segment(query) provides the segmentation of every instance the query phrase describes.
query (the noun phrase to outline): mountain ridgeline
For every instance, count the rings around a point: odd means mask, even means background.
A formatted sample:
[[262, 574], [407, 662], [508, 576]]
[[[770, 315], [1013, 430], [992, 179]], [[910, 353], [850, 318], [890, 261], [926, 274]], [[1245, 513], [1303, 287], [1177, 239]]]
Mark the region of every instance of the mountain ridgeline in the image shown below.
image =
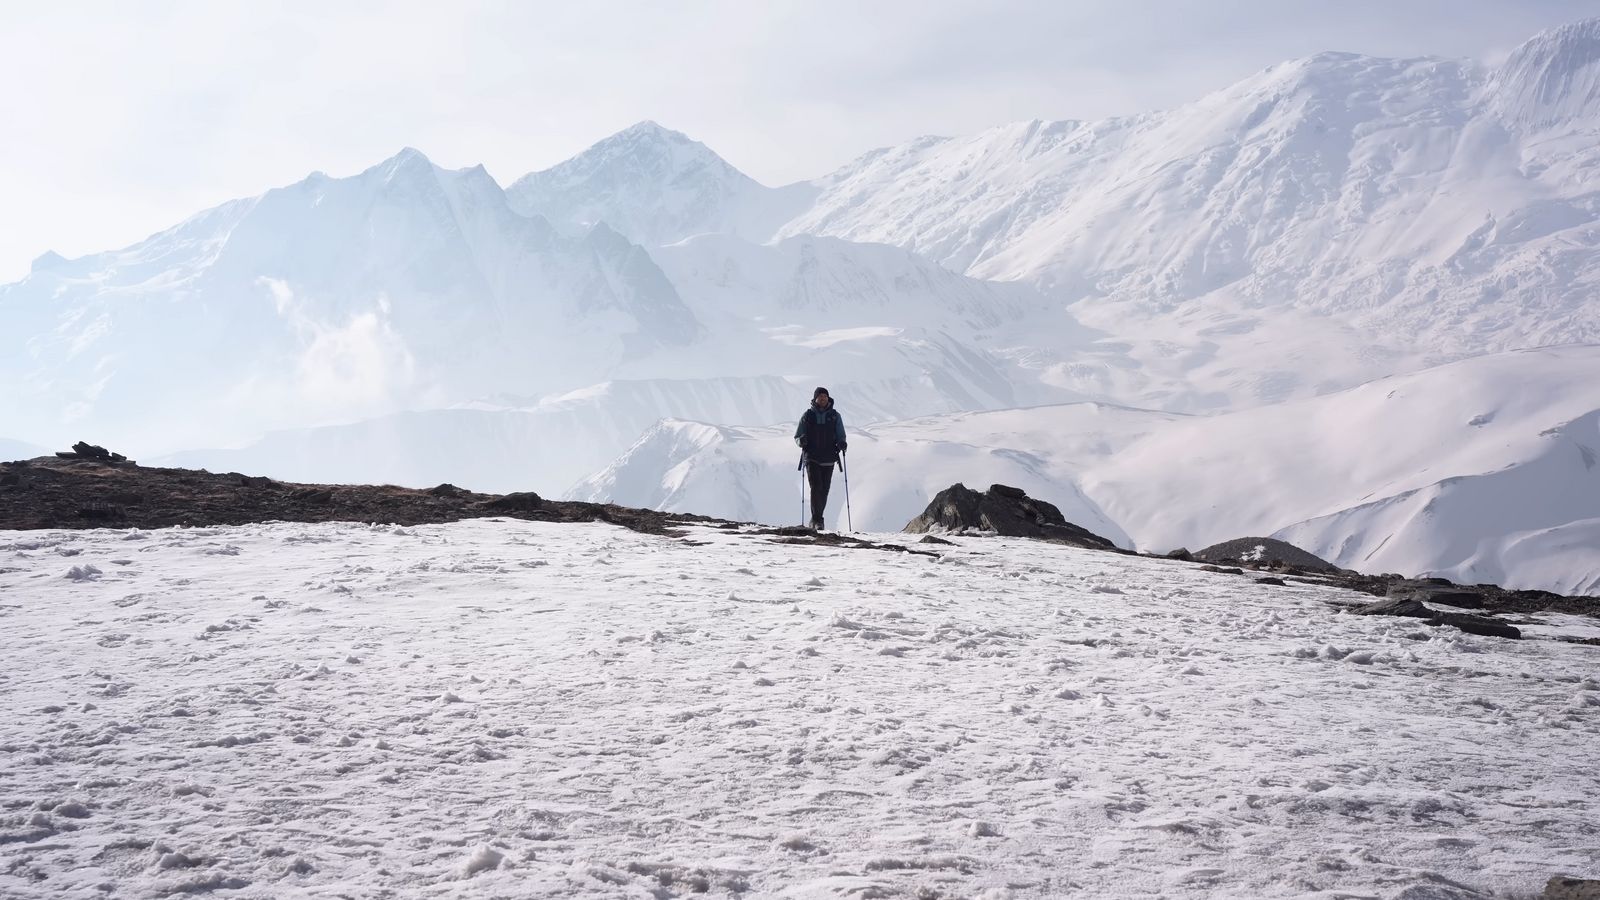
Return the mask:
[[[795, 416], [816, 383], [829, 385], [854, 425], [898, 436], [880, 452], [907, 463], [870, 494], [883, 522], [903, 521], [951, 481], [1020, 483], [1124, 544], [1203, 544], [1202, 535], [1291, 534], [1342, 566], [1393, 564], [1581, 587], [1592, 568], [1556, 550], [1600, 511], [1564, 503], [1494, 525], [1489, 493], [1442, 517], [1459, 484], [1508, 484], [1485, 467], [1532, 473], [1538, 486], [1577, 473], [1537, 435], [1509, 434], [1493, 455], [1452, 452], [1514, 422], [1570, 437], [1572, 463], [1592, 470], [1596, 399], [1562, 380], [1587, 376], [1589, 350], [1569, 347], [1552, 358], [1520, 351], [1600, 341], [1600, 18], [1535, 35], [1500, 64], [1327, 53], [1283, 63], [1177, 108], [1097, 121], [1034, 121], [877, 149], [814, 181], [766, 187], [688, 136], [646, 121], [568, 160], [501, 185], [481, 167], [447, 171], [411, 148], [352, 177], [321, 175], [211, 209], [130, 247], [71, 260], [46, 252], [23, 281], [0, 287], [0, 380], [6, 394], [6, 437], [59, 446], [85, 436], [155, 459], [309, 480], [361, 480], [559, 493], [578, 482], [582, 496], [775, 521], [788, 520], [787, 478], [770, 492], [741, 475], [700, 484], [694, 454], [725, 454]], [[1312, 453], [1330, 488], [1271, 507], [1259, 479], [1195, 469], [1258, 456], [1274, 428], [1320, 433], [1338, 415], [1356, 416]], [[1413, 375], [1416, 407], [1450, 410], [1449, 417], [1402, 425], [1348, 400], [1378, 380]], [[1369, 461], [1389, 435], [1350, 428], [1414, 429], [1428, 451]], [[1464, 398], [1460, 381], [1425, 373], [1483, 358], [1484, 395]], [[1163, 517], [1155, 509], [1203, 481], [1204, 509]], [[929, 437], [980, 422], [980, 433], [932, 453]], [[1296, 471], [1261, 462], [1249, 471], [1294, 480]], [[1088, 448], [1076, 428], [1105, 437]]]

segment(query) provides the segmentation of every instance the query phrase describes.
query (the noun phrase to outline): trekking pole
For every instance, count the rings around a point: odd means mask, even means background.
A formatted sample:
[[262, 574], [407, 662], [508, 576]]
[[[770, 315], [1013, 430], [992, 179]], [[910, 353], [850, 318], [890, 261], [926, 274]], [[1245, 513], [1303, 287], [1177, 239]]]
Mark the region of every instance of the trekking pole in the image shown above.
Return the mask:
[[839, 461], [841, 471], [844, 476], [846, 495], [847, 517], [847, 531], [853, 533], [853, 522], [850, 507], [850, 496], [849, 487], [848, 470], [845, 464], [844, 455], [841, 453]]
[[800, 485], [801, 489], [800, 494], [801, 528], [807, 524], [806, 511], [806, 490], [807, 474], [805, 469], [806, 463], [806, 459], [804, 454], [802, 454], [799, 467], [800, 477]]

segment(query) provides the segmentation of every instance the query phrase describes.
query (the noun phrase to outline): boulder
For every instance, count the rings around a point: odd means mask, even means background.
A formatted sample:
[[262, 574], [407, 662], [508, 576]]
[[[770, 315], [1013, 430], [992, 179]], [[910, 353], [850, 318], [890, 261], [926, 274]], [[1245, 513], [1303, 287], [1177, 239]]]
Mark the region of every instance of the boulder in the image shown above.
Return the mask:
[[1468, 633], [1484, 636], [1491, 636], [1512, 639], [1521, 639], [1522, 635], [1519, 629], [1500, 620], [1491, 617], [1461, 613], [1440, 613], [1428, 624], [1448, 625]]
[[86, 442], [80, 441], [72, 445], [71, 451], [55, 453], [57, 457], [69, 459], [86, 459], [111, 464], [129, 462], [125, 456], [119, 453], [114, 453], [101, 446], [89, 444]]
[[1600, 880], [1578, 878], [1563, 876], [1556, 876], [1549, 879], [1542, 896], [1546, 900], [1600, 900]]
[[1306, 551], [1280, 540], [1263, 537], [1245, 537], [1212, 545], [1193, 554], [1195, 559], [1212, 563], [1241, 564], [1251, 564], [1263, 567], [1292, 567], [1315, 572], [1337, 572], [1339, 568]]
[[1385, 615], [1431, 619], [1438, 613], [1421, 601], [1410, 597], [1403, 598], [1391, 598], [1366, 604], [1353, 610], [1357, 615]]
[[1058, 508], [1047, 502], [1029, 497], [1021, 489], [1004, 485], [992, 485], [987, 492], [980, 493], [958, 483], [938, 493], [921, 515], [910, 521], [903, 530], [912, 533], [982, 531], [1004, 536], [1036, 538], [1090, 549], [1117, 550], [1113, 542], [1067, 521]]
[[1182, 561], [1194, 561], [1194, 555], [1186, 548], [1180, 547], [1165, 554], [1165, 558]]
[[535, 492], [514, 492], [493, 499], [481, 504], [482, 508], [508, 512], [523, 512], [536, 511], [544, 507], [544, 500]]
[[1393, 582], [1387, 589], [1387, 596], [1393, 598], [1407, 598], [1421, 601], [1472, 609], [1481, 609], [1484, 605], [1483, 593], [1473, 589], [1457, 586], [1443, 579], [1428, 578]]
[[1356, 608], [1353, 612], [1360, 615], [1386, 615], [1423, 619], [1428, 626], [1450, 626], [1471, 634], [1517, 639], [1521, 638], [1520, 630], [1498, 619], [1488, 616], [1446, 612], [1434, 609], [1415, 597], [1405, 596], [1388, 598]]

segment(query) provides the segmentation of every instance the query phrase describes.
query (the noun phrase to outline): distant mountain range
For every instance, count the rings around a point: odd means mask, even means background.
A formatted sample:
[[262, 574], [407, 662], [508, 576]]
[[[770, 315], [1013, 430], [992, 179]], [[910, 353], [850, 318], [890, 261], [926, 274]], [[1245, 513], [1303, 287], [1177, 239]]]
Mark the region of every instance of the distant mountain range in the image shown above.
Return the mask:
[[[832, 387], [853, 424], [1074, 402], [1206, 416], [1331, 395], [1374, 380], [1493, 353], [1600, 340], [1600, 18], [1535, 35], [1499, 66], [1432, 58], [1395, 61], [1333, 52], [1278, 65], [1182, 107], [1112, 120], [1016, 123], [964, 138], [929, 137], [874, 151], [811, 183], [764, 187], [691, 138], [645, 121], [569, 160], [501, 187], [481, 168], [444, 171], [410, 148], [354, 177], [320, 175], [207, 211], [131, 247], [72, 260], [45, 253], [23, 281], [0, 287], [0, 389], [6, 400], [5, 435], [53, 445], [84, 437], [131, 453], [298, 478], [477, 481], [472, 487], [557, 492], [610, 462], [662, 416], [739, 429], [793, 420], [816, 383]], [[1145, 534], [1102, 490], [1110, 533]], [[1493, 369], [1514, 383], [1520, 361]]]

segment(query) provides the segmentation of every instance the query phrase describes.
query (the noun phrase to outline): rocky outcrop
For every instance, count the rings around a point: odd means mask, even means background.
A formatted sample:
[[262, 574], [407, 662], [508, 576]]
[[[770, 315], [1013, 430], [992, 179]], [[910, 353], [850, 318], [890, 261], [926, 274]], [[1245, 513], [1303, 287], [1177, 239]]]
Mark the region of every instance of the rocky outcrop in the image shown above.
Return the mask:
[[1338, 567], [1306, 551], [1280, 540], [1262, 537], [1244, 537], [1215, 544], [1192, 554], [1194, 559], [1210, 563], [1232, 565], [1255, 564], [1265, 568], [1291, 568], [1311, 572], [1340, 572]]
[[238, 474], [137, 466], [77, 453], [22, 462], [0, 463], [0, 529], [115, 527], [158, 528], [176, 526], [236, 525], [268, 521], [320, 522], [347, 521], [411, 525], [495, 516], [554, 522], [602, 521], [653, 534], [672, 533], [675, 522], [716, 521], [704, 517], [600, 504], [544, 500], [532, 492], [492, 496], [458, 488], [420, 490], [384, 485], [306, 485]]
[[1521, 639], [1521, 630], [1503, 621], [1489, 616], [1450, 612], [1433, 608], [1421, 599], [1413, 596], [1392, 596], [1385, 599], [1356, 608], [1354, 612], [1359, 615], [1383, 615], [1415, 618], [1424, 620], [1424, 624], [1431, 626], [1451, 626], [1468, 633], [1514, 639]]
[[1485, 603], [1484, 596], [1480, 591], [1456, 585], [1443, 578], [1402, 579], [1390, 584], [1387, 591], [1387, 597], [1434, 603], [1470, 609], [1482, 609]]
[[1600, 900], [1600, 880], [1596, 880], [1562, 876], [1549, 878], [1542, 896], [1546, 900]]
[[1046, 501], [1028, 497], [1022, 489], [996, 484], [982, 494], [958, 483], [937, 494], [922, 514], [910, 521], [903, 530], [912, 533], [978, 531], [1013, 537], [1025, 537], [1051, 541], [1089, 549], [1119, 551], [1113, 542], [1065, 520], [1059, 509]]
[[72, 450], [57, 452], [56, 457], [66, 459], [82, 459], [96, 461], [107, 464], [114, 464], [127, 463], [131, 465], [137, 465], [122, 454], [112, 452], [103, 447], [81, 441], [72, 445]]

